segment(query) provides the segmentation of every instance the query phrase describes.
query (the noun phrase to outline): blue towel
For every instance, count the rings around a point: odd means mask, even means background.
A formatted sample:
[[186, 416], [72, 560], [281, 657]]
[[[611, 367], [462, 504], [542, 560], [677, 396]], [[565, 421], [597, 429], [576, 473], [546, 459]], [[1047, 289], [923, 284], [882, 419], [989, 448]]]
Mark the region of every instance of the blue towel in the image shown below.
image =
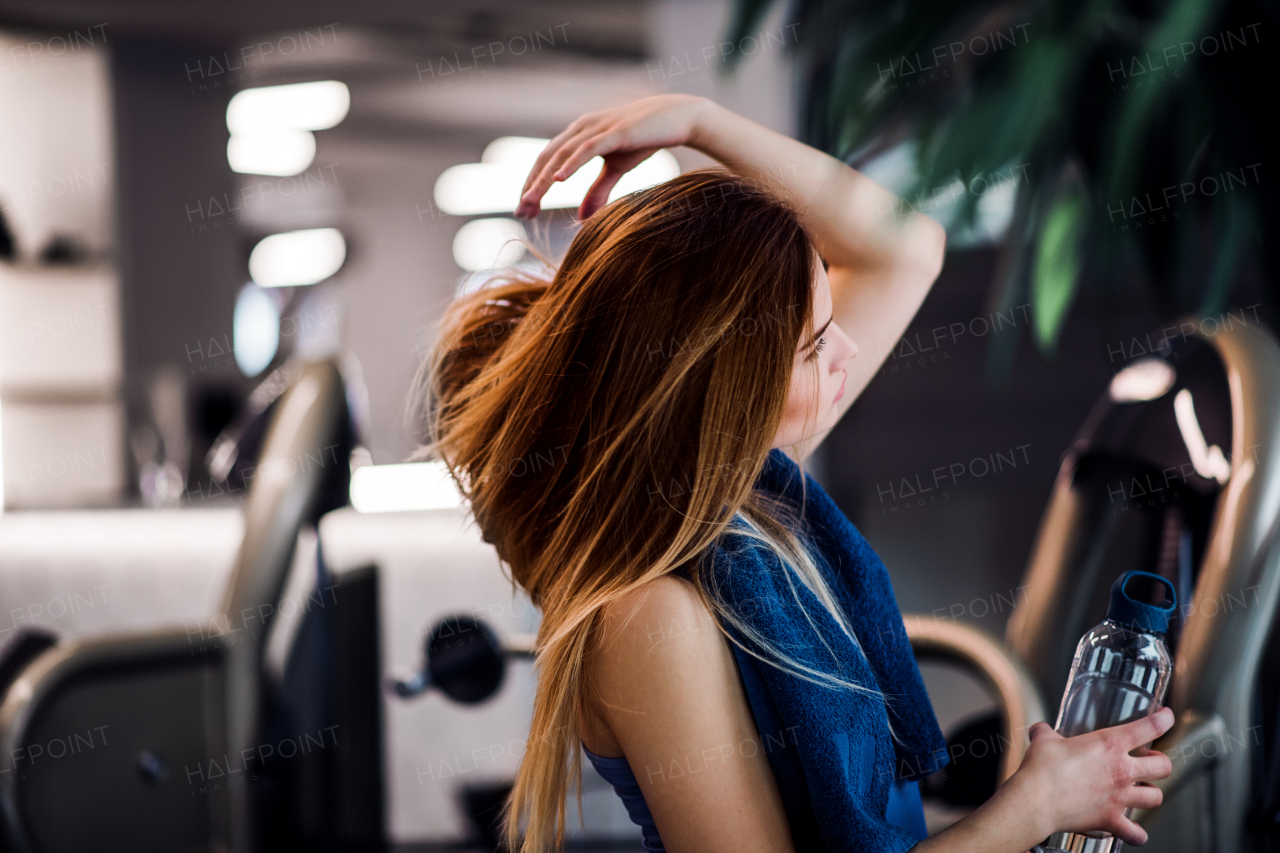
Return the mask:
[[885, 817], [886, 821], [906, 831], [917, 840], [925, 840], [929, 835], [924, 815], [919, 783], [899, 778], [890, 788]]
[[[908, 850], [919, 838], [885, 819], [891, 786], [898, 780], [922, 780], [948, 762], [947, 748], [907, 640], [887, 571], [878, 556], [815, 480], [806, 473], [801, 535], [853, 627], [865, 656], [841, 630], [814, 594], [792, 574], [792, 581], [813, 626], [799, 610], [781, 562], [762, 544], [730, 532], [706, 556], [699, 571], [714, 573], [722, 600], [774, 645], [809, 666], [883, 692], [888, 703], [876, 695], [821, 686], [783, 672], [732, 646], [762, 743], [779, 786], [797, 852], [887, 853]], [[755, 488], [780, 495], [797, 509], [801, 501], [799, 467], [779, 450], [772, 450]], [[834, 658], [815, 633], [815, 627], [835, 653]], [[753, 645], [730, 625], [738, 641]], [[890, 735], [890, 717], [899, 742]], [[676, 571], [688, 578], [686, 566]]]

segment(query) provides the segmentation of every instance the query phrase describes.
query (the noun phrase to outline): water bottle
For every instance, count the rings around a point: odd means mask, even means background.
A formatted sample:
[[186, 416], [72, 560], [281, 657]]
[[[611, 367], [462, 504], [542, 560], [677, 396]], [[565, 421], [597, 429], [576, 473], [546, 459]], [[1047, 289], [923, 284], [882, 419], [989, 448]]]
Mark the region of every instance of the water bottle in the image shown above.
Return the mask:
[[[1112, 584], [1106, 619], [1080, 638], [1054, 730], [1066, 738], [1146, 717], [1161, 708], [1173, 665], [1163, 637], [1176, 606], [1176, 594], [1172, 583], [1156, 574], [1140, 571], [1127, 571]], [[1049, 837], [1048, 842], [1036, 849], [1048, 853], [1118, 853], [1124, 845], [1121, 840], [1103, 832], [1079, 833], [1058, 832]], [[1139, 593], [1152, 582], [1164, 586], [1168, 599], [1158, 606], [1142, 602]]]

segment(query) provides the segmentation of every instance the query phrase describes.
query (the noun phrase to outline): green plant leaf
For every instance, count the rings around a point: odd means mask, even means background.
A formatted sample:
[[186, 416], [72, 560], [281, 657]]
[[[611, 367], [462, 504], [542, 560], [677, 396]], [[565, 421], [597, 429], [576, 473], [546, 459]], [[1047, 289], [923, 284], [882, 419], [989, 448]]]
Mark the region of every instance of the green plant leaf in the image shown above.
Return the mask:
[[[1124, 110], [1119, 111], [1108, 149], [1111, 153], [1107, 186], [1112, 197], [1123, 197], [1134, 189], [1153, 115], [1172, 95], [1171, 87], [1148, 86], [1132, 93]], [[1187, 42], [1192, 43], [1207, 31], [1220, 12], [1224, 0], [1174, 0], [1148, 34], [1144, 54], [1149, 57], [1153, 53], [1159, 56], [1163, 47]]]
[[1043, 354], [1050, 357], [1056, 349], [1057, 341], [1076, 292], [1081, 267], [1080, 246], [1086, 208], [1084, 196], [1078, 189], [1063, 193], [1056, 199], [1045, 220], [1036, 251], [1032, 282], [1032, 301], [1033, 327], [1037, 344]]
[[[796, 23], [802, 140], [860, 168], [904, 141], [916, 145], [915, 186], [894, 188], [906, 200], [928, 197], [959, 179], [967, 189], [958, 213], [961, 223], [972, 220], [978, 200], [971, 181], [1019, 168], [1018, 205], [988, 302], [1009, 307], [1018, 299], [1033, 303], [1032, 333], [1042, 354], [1053, 354], [1085, 267], [1098, 287], [1115, 292], [1136, 273], [1160, 314], [1168, 320], [1192, 309], [1225, 307], [1250, 254], [1259, 252], [1268, 271], [1276, 269], [1276, 241], [1265, 241], [1274, 188], [1254, 181], [1224, 199], [1181, 190], [1222, 171], [1257, 166], [1275, 143], [1246, 88], [1271, 91], [1276, 75], [1257, 27], [1258, 5], [1245, 0], [1039, 0], [1027, 4], [988, 0], [791, 0], [786, 19]], [[735, 0], [734, 34], [743, 36], [765, 21], [778, 0]], [[1171, 187], [1180, 191], [1170, 221], [1140, 221], [1136, 211]], [[1008, 377], [1017, 339], [991, 339], [991, 376]]]

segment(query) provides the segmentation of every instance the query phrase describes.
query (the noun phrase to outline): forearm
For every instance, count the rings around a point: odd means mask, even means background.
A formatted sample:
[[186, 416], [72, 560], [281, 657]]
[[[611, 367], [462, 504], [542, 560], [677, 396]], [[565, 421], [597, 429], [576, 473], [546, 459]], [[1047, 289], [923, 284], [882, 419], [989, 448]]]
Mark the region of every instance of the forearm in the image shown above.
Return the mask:
[[828, 263], [856, 270], [878, 270], [902, 261], [919, 242], [937, 240], [940, 229], [932, 219], [909, 209], [893, 194], [832, 156], [764, 127], [707, 100], [698, 117], [688, 146], [711, 156], [739, 174], [765, 183], [793, 203]]
[[1042, 822], [1043, 812], [1029, 797], [1021, 795], [1014, 787], [1006, 785], [984, 804], [958, 822], [912, 847], [910, 853], [1023, 853], [1046, 838], [1053, 830]]

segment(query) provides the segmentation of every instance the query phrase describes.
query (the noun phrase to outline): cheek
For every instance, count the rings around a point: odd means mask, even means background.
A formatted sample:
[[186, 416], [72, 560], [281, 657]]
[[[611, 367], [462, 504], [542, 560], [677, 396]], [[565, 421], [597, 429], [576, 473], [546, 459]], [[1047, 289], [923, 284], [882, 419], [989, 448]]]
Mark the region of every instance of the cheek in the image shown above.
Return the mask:
[[798, 420], [805, 417], [817, 390], [814, 373], [814, 365], [810, 363], [805, 363], [793, 371], [786, 409], [786, 417]]
[[812, 428], [813, 424], [823, 422], [825, 411], [835, 390], [826, 388], [827, 383], [822, 377], [823, 366], [819, 363], [803, 362], [794, 369], [792, 375], [782, 419], [776, 439], [786, 445], [801, 440], [806, 430]]

